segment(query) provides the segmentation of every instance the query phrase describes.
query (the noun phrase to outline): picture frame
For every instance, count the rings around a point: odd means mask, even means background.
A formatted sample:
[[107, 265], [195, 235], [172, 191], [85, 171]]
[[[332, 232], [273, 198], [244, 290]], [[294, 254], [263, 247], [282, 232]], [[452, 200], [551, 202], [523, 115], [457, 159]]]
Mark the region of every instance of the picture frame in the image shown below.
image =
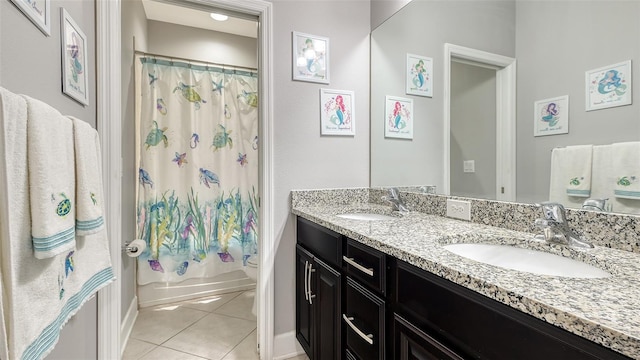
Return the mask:
[[77, 24], [63, 7], [61, 10], [61, 35], [62, 57], [62, 69], [63, 93], [69, 96], [80, 103], [86, 106], [88, 105], [89, 93], [87, 70], [87, 37]]
[[294, 31], [292, 34], [292, 80], [318, 83], [329, 84], [330, 67], [329, 54], [329, 38], [313, 35], [303, 33]]
[[385, 114], [384, 118], [385, 134], [385, 138], [413, 139], [413, 99], [387, 95], [385, 98]]
[[406, 58], [406, 76], [405, 80], [406, 88], [406, 94], [429, 97], [433, 97], [433, 58], [407, 53]]
[[355, 100], [353, 91], [344, 90], [320, 89], [321, 130], [321, 135], [328, 135], [351, 136], [355, 136]]
[[587, 71], [586, 70], [585, 77], [586, 111], [590, 111], [632, 104], [632, 73], [631, 60], [627, 60], [619, 63]]
[[567, 134], [569, 131], [569, 95], [562, 96], [536, 101], [534, 104], [534, 137], [563, 134]]
[[50, 10], [51, 9], [50, 0], [11, 0], [26, 17], [46, 36], [50, 36], [51, 21]]

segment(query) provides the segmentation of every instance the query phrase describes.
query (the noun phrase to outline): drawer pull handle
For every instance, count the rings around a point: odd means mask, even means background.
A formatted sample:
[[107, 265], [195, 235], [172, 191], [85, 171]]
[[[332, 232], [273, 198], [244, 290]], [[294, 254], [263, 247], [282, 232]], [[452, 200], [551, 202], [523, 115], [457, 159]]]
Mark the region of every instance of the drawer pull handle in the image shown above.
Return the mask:
[[373, 345], [373, 334], [366, 334], [356, 327], [353, 323], [354, 318], [352, 317], [348, 317], [344, 314], [343, 313], [343, 318], [348, 325], [357, 333], [360, 337], [371, 345]]
[[366, 274], [373, 277], [374, 275], [373, 268], [366, 268], [363, 266], [354, 261], [354, 259], [343, 256], [343, 260], [357, 269]]
[[308, 261], [305, 260], [305, 267], [304, 280], [304, 284], [305, 290], [304, 288], [305, 296], [305, 300], [308, 301], [308, 280], [307, 282], [308, 276]]
[[308, 300], [310, 305], [312, 305], [313, 304], [312, 299], [316, 297], [316, 295], [312, 295], [311, 288], [311, 274], [316, 271], [316, 270], [312, 268], [312, 263], [309, 263], [308, 283]]

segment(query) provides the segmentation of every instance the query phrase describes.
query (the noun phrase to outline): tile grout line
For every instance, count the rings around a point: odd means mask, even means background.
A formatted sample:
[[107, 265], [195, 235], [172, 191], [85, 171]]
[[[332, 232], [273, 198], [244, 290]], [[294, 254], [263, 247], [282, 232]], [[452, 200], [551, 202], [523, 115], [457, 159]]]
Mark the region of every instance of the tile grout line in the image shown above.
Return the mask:
[[226, 357], [237, 348], [241, 343], [255, 332], [256, 332], [256, 341], [257, 339], [257, 325], [256, 328], [255, 328], [249, 332], [250, 333], [243, 338], [228, 352], [221, 358], [221, 360], [225, 360]]

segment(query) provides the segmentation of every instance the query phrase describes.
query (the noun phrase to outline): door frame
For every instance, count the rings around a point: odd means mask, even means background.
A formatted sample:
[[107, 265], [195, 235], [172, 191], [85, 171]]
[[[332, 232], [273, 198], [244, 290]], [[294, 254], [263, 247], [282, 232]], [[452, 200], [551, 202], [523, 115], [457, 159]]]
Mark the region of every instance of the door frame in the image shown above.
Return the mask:
[[451, 59], [460, 59], [491, 67], [497, 68], [496, 73], [496, 200], [507, 201], [516, 201], [516, 59], [475, 49], [460, 46], [448, 43], [444, 44], [444, 73], [443, 142], [443, 191], [444, 195], [450, 195], [450, 138], [451, 116]]
[[[97, 101], [97, 127], [102, 145], [103, 176], [107, 225], [112, 264], [116, 282], [98, 292], [98, 359], [117, 359], [121, 357], [120, 339], [121, 325], [121, 250], [123, 242], [134, 239], [121, 239], [122, 140], [121, 69], [121, 0], [96, 0]], [[274, 320], [274, 267], [275, 241], [273, 164], [273, 58], [272, 54], [273, 38], [273, 7], [271, 3], [263, 0], [174, 0], [170, 2], [185, 6], [212, 7], [259, 18], [258, 42], [259, 96], [259, 144], [260, 148], [259, 187], [261, 204], [259, 218], [259, 271], [257, 291], [258, 295], [258, 331], [260, 350], [260, 360], [273, 358]]]

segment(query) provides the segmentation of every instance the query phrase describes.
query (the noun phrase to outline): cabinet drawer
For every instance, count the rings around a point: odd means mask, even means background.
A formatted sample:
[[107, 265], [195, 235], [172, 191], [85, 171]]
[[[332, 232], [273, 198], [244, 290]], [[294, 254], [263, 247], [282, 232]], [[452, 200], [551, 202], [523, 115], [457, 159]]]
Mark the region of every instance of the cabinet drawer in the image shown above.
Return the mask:
[[347, 275], [358, 280], [359, 284], [363, 284], [379, 294], [386, 295], [386, 258], [385, 254], [351, 239], [347, 239], [347, 244], [345, 254], [343, 257], [343, 263], [346, 269]]
[[371, 360], [378, 359], [384, 359], [385, 355], [385, 302], [377, 296], [360, 285], [350, 277], [347, 277], [347, 281], [343, 319], [346, 343], [346, 347], [349, 352], [349, 356], [354, 358]]
[[323, 261], [337, 268], [341, 268], [342, 260], [342, 236], [339, 234], [314, 223], [303, 218], [297, 217], [297, 242], [313, 253], [315, 257], [319, 258]]

